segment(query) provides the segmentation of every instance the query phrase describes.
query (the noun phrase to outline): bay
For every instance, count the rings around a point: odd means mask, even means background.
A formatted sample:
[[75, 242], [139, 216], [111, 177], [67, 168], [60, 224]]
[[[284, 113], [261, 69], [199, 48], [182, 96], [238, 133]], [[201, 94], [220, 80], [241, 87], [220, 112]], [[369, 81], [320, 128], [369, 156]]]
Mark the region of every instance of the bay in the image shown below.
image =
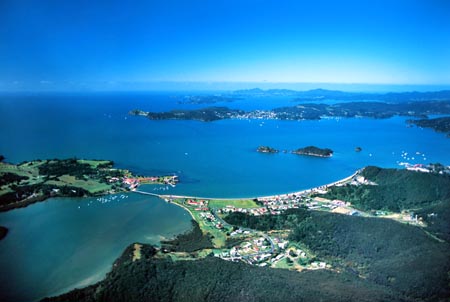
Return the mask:
[[[450, 165], [450, 140], [443, 135], [430, 130], [407, 126], [403, 117], [384, 119], [357, 118], [347, 119], [323, 119], [319, 121], [225, 120], [208, 123], [193, 121], [151, 121], [145, 118], [127, 115], [130, 110], [163, 111], [174, 109], [200, 108], [205, 105], [178, 104], [174, 93], [92, 93], [78, 94], [0, 95], [0, 153], [5, 156], [7, 161], [17, 163], [25, 160], [70, 157], [113, 160], [117, 167], [129, 169], [135, 173], [150, 175], [176, 173], [182, 182], [174, 188], [157, 186], [142, 186], [143, 190], [156, 193], [192, 195], [210, 197], [252, 197], [290, 192], [326, 184], [345, 177], [364, 166], [399, 167], [400, 162], [421, 163], [439, 162]], [[6, 239], [0, 242], [0, 268], [2, 272], [0, 283], [8, 286], [0, 289], [2, 293], [7, 293], [6, 301], [31, 301], [78, 286], [89, 284], [102, 278], [126, 246], [135, 241], [157, 243], [160, 236], [168, 236], [188, 230], [190, 217], [181, 209], [150, 197], [128, 194], [125, 200], [97, 205], [96, 199], [56, 199], [0, 214], [0, 223], [11, 230]], [[240, 100], [233, 103], [217, 104], [246, 110], [261, 109], [293, 105], [291, 98], [278, 98]], [[310, 145], [335, 150], [332, 158], [318, 158], [294, 155], [289, 151]], [[258, 145], [269, 145], [287, 153], [263, 154], [256, 152]], [[354, 152], [359, 145], [361, 152]]]
[[21, 209], [12, 210], [0, 215], [0, 224], [9, 227], [9, 235], [0, 242], [0, 295], [3, 301], [35, 301], [47, 296], [62, 293], [75, 287], [83, 287], [101, 280], [110, 269], [114, 261], [128, 245], [134, 242], [150, 243], [158, 245], [161, 238], [169, 238], [190, 229], [190, 216], [182, 209], [153, 197], [130, 193], [125, 195], [114, 195], [103, 198], [101, 202], [96, 198], [73, 199], [67, 198], [56, 198]]

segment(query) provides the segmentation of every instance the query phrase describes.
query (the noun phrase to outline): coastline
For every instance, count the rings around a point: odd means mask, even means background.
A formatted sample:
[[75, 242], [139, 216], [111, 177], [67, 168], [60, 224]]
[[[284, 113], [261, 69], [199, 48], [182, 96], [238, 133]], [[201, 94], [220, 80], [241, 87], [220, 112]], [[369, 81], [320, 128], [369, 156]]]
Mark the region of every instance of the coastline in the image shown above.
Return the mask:
[[13, 209], [25, 207], [31, 204], [43, 201], [53, 197], [95, 197], [128, 192], [135, 189], [142, 184], [175, 186], [179, 178], [175, 175], [141, 176], [134, 175], [128, 170], [114, 168], [114, 162], [109, 160], [92, 160], [69, 158], [68, 159], [36, 160], [14, 164], [0, 162], [0, 176], [5, 179], [0, 193], [0, 212], [5, 212]]
[[328, 158], [332, 157], [332, 154], [328, 155], [323, 155], [312, 153], [306, 153], [292, 152], [292, 154], [300, 155], [305, 156], [317, 157], [324, 158]]
[[[293, 195], [302, 195], [310, 193], [314, 191], [320, 190], [323, 188], [341, 184], [349, 181], [360, 173], [364, 168], [359, 169], [349, 176], [331, 183], [322, 185], [315, 187], [298, 191], [287, 193], [278, 194], [262, 196], [252, 197], [255, 199], [267, 199], [283, 197], [287, 197]], [[167, 201], [170, 199], [186, 198], [190, 199], [194, 199], [217, 200], [229, 200], [236, 201], [243, 200], [252, 199], [253, 198], [246, 197], [225, 198], [221, 197], [202, 197], [198, 196], [176, 195], [169, 195], [157, 194], [140, 191], [134, 191], [132, 192], [143, 194], [147, 194], [147, 193], [160, 198]]]

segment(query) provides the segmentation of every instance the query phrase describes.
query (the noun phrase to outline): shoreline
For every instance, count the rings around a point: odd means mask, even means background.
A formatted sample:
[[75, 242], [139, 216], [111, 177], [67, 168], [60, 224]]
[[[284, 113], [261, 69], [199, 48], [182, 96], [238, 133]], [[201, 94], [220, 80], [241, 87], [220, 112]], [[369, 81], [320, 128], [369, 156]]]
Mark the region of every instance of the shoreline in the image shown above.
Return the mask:
[[150, 195], [155, 196], [167, 201], [166, 199], [172, 199], [185, 198], [194, 199], [217, 200], [230, 200], [235, 201], [253, 199], [270, 199], [274, 198], [287, 197], [291, 195], [302, 195], [310, 193], [314, 191], [320, 190], [325, 187], [325, 188], [347, 182], [359, 174], [365, 168], [361, 168], [356, 171], [351, 175], [339, 180], [326, 184], [311, 188], [299, 191], [295, 191], [290, 193], [283, 193], [279, 194], [262, 196], [250, 197], [237, 197], [233, 198], [211, 197], [190, 196], [186, 195], [176, 195], [158, 194], [142, 191], [131, 191], [136, 193]]

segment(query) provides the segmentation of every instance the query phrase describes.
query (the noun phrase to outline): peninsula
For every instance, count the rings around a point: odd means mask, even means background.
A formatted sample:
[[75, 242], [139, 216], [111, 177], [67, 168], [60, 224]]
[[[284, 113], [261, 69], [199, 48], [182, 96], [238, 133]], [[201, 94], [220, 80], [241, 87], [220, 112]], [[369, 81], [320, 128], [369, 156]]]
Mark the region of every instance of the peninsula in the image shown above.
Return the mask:
[[144, 116], [152, 120], [195, 120], [205, 122], [210, 122], [218, 120], [228, 119], [243, 115], [245, 112], [241, 110], [236, 110], [230, 109], [226, 107], [210, 107], [206, 108], [193, 110], [174, 110], [167, 112], [147, 112], [139, 110], [133, 110], [128, 113], [132, 115]]
[[299, 105], [286, 107], [281, 107], [269, 110], [259, 110], [247, 111], [235, 109], [231, 109], [227, 107], [208, 107], [200, 109], [188, 110], [174, 110], [166, 112], [150, 112], [139, 110], [132, 110], [128, 114], [147, 117], [152, 120], [195, 120], [205, 122], [211, 122], [226, 119], [257, 119], [280, 120], [318, 120], [325, 117], [332, 118], [340, 117], [345, 118], [363, 117], [374, 118], [390, 118], [394, 116], [403, 116], [424, 118], [430, 115], [437, 115], [450, 114], [450, 100], [444, 101], [422, 101], [391, 103], [383, 102], [350, 102], [333, 104], [313, 103], [307, 103]]
[[322, 149], [315, 146], [308, 146], [306, 147], [297, 149], [297, 150], [292, 151], [293, 154], [303, 155], [319, 157], [331, 157], [333, 154], [333, 150], [326, 148]]
[[449, 233], [450, 167], [437, 171], [430, 164], [428, 172], [367, 167], [344, 179], [334, 183], [295, 193], [247, 199], [222, 199], [164, 195], [159, 196], [188, 210], [194, 220], [192, 232], [181, 235], [157, 248], [137, 242], [129, 246], [103, 281], [82, 289], [76, 289], [59, 297], [47, 298], [42, 301], [140, 301], [144, 297], [153, 300], [184, 301], [187, 294], [193, 300], [222, 301], [226, 300], [261, 301], [269, 297], [271, 301], [289, 301], [319, 299], [323, 301], [445, 301], [449, 295], [448, 274], [450, 270], [450, 238]]
[[50, 197], [72, 197], [95, 196], [134, 190], [141, 184], [175, 185], [178, 181], [177, 176], [154, 176], [150, 177], [136, 176], [127, 170], [113, 168], [113, 162], [105, 160], [86, 160], [73, 158], [69, 159], [38, 160], [27, 162], [23, 162], [17, 165], [4, 162], [0, 162], [0, 211], [5, 211], [16, 208], [26, 206], [35, 202], [42, 201]]
[[431, 128], [437, 132], [445, 133], [450, 139], [450, 117], [439, 117], [441, 118], [428, 119], [410, 120], [406, 121], [410, 124], [413, 124], [419, 127]]

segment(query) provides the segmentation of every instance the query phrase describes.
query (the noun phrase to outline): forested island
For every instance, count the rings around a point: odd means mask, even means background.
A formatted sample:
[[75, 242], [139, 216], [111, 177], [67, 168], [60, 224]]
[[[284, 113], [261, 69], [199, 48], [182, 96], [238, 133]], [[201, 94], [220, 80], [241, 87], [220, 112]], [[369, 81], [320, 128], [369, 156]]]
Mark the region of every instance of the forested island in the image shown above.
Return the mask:
[[236, 110], [225, 107], [210, 107], [201, 109], [193, 110], [174, 110], [167, 112], [147, 112], [139, 110], [133, 110], [128, 113], [134, 115], [144, 116], [152, 120], [195, 120], [205, 122], [210, 122], [218, 120], [228, 119], [245, 114], [245, 112], [241, 110]]
[[262, 110], [246, 111], [224, 107], [209, 107], [200, 109], [188, 110], [174, 110], [166, 112], [149, 112], [138, 110], [133, 110], [128, 113], [134, 115], [144, 116], [152, 120], [193, 120], [209, 122], [226, 119], [265, 119], [288, 120], [318, 120], [325, 117], [341, 117], [345, 118], [358, 117], [381, 118], [390, 118], [394, 116], [403, 116], [424, 118], [429, 115], [450, 114], [450, 100], [444, 101], [421, 101], [392, 103], [382, 102], [350, 102], [333, 104], [307, 103], [295, 106], [277, 108], [270, 110]]
[[131, 244], [115, 263], [112, 270], [104, 280], [83, 289], [76, 289], [59, 297], [47, 298], [42, 301], [184, 301], [188, 300], [209, 301], [399, 301], [447, 301], [450, 294], [449, 276], [450, 264], [450, 175], [448, 166], [431, 165], [428, 172], [367, 167], [335, 185], [321, 187], [310, 191], [248, 200], [209, 200], [188, 198], [172, 200], [187, 209], [195, 220], [192, 232], [178, 236], [175, 240], [163, 242], [161, 249], [138, 243]]
[[16, 208], [26, 206], [35, 202], [42, 201], [50, 197], [72, 197], [95, 196], [133, 190], [141, 183], [175, 185], [178, 180], [176, 176], [154, 176], [150, 177], [136, 176], [127, 170], [113, 168], [114, 162], [106, 160], [87, 160], [71, 158], [67, 159], [38, 160], [13, 164], [0, 162], [0, 211], [5, 211]]
[[333, 154], [333, 150], [332, 150], [328, 148], [319, 148], [315, 146], [308, 146], [306, 147], [297, 149], [297, 150], [292, 151], [293, 154], [303, 155], [321, 157], [331, 157]]
[[268, 146], [260, 146], [257, 148], [257, 152], [264, 153], [277, 153], [280, 151], [276, 149]]
[[428, 119], [410, 120], [406, 121], [410, 124], [413, 124], [419, 127], [431, 128], [437, 132], [446, 133], [448, 138], [450, 138], [450, 117], [439, 117], [441, 118]]

